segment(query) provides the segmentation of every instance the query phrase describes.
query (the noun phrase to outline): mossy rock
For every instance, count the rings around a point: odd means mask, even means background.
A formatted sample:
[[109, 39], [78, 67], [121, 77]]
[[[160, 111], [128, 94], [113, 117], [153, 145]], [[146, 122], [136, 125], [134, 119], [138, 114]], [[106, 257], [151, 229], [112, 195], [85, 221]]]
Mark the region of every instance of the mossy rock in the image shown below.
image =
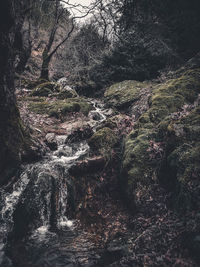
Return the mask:
[[54, 93], [50, 96], [55, 97], [58, 99], [65, 100], [63, 99], [72, 98], [78, 97], [78, 96], [77, 92], [73, 89], [69, 89], [71, 90], [64, 90], [60, 92], [56, 93]]
[[57, 100], [53, 102], [49, 102], [45, 101], [41, 102], [33, 102], [35, 101], [30, 102], [28, 107], [30, 111], [40, 114], [47, 114], [54, 117], [59, 118], [60, 116], [64, 116], [72, 112], [80, 112], [84, 114], [84, 115], [88, 115], [89, 111], [93, 109], [92, 105], [82, 98], [68, 98], [70, 99], [62, 100]]
[[[181, 76], [154, 87], [152, 95], [149, 102], [150, 108], [140, 116], [134, 130], [129, 134], [125, 140], [122, 170], [125, 185], [125, 190], [130, 201], [137, 203], [137, 198], [136, 194], [139, 183], [142, 186], [150, 186], [152, 181], [152, 177], [156, 175], [159, 180], [165, 185], [169, 185], [170, 189], [175, 191], [176, 195], [174, 203], [180, 203], [176, 205], [182, 208], [184, 205], [191, 208], [197, 206], [195, 202], [200, 204], [200, 200], [197, 196], [200, 185], [196, 178], [200, 176], [200, 153], [200, 107], [195, 108], [192, 105], [197, 98], [200, 91], [200, 69], [194, 69], [186, 72]], [[164, 144], [163, 157], [157, 162], [150, 159], [149, 150], [149, 142], [152, 140], [156, 143], [160, 142]], [[184, 113], [182, 108], [185, 104], [189, 105], [194, 109]], [[174, 114], [177, 114], [177, 118], [174, 118]], [[187, 202], [187, 205], [182, 203]]]
[[132, 132], [126, 137], [124, 150], [123, 161], [123, 169], [127, 171], [126, 172], [128, 176], [129, 183], [131, 183], [144, 182], [144, 183], [148, 182], [151, 177], [153, 170], [153, 166], [151, 161], [150, 160], [149, 151], [148, 153], [149, 144], [150, 140], [154, 139], [157, 133], [152, 130], [144, 129], [143, 130], [143, 131], [138, 132], [137, 130]]
[[127, 80], [113, 85], [111, 86], [105, 91], [104, 95], [106, 102], [110, 105], [108, 106], [114, 107], [118, 109], [127, 108], [134, 102], [139, 99], [140, 95], [139, 94], [141, 89], [151, 85], [147, 82], [140, 82], [131, 80]]
[[92, 150], [96, 150], [98, 151], [100, 150], [106, 153], [107, 152], [117, 144], [118, 140], [118, 138], [114, 131], [107, 127], [105, 127], [99, 130], [95, 133], [93, 135], [88, 141], [88, 143]]
[[104, 121], [103, 122], [97, 129], [100, 129], [105, 127], [109, 128], [113, 130], [113, 129], [117, 129], [119, 124], [122, 120], [127, 118], [127, 116], [122, 114], [118, 114], [118, 115], [113, 116], [109, 118]]
[[31, 90], [35, 88], [39, 85], [48, 82], [44, 79], [30, 80], [26, 79], [28, 80], [22, 80], [22, 85], [23, 85], [27, 88], [25, 89]]
[[60, 85], [57, 84], [52, 82], [46, 82], [41, 84], [40, 84], [35, 88], [31, 94], [31, 96], [43, 96], [47, 97], [48, 96], [54, 92], [59, 92], [61, 88], [60, 89]]
[[200, 186], [199, 180], [200, 174], [200, 142], [196, 143], [184, 143], [176, 148], [168, 157], [168, 169], [174, 170], [175, 174], [178, 184], [179, 189], [176, 195], [175, 204], [176, 208], [180, 211], [184, 211], [192, 208], [193, 209], [196, 207], [198, 210], [200, 203], [200, 196], [199, 198]]
[[167, 81], [167, 82], [155, 87], [153, 94], [150, 100], [150, 108], [145, 116], [146, 118], [149, 117], [151, 121], [155, 123], [160, 123], [164, 119], [170, 114], [177, 111], [181, 110], [184, 104], [190, 104], [194, 102], [200, 92], [200, 69], [196, 69], [194, 70], [190, 70], [184, 73], [181, 77]]
[[34, 96], [35, 97], [29, 96], [24, 96], [26, 97], [22, 96], [20, 97], [18, 97], [18, 101], [34, 102], [42, 102], [46, 101], [46, 97]]

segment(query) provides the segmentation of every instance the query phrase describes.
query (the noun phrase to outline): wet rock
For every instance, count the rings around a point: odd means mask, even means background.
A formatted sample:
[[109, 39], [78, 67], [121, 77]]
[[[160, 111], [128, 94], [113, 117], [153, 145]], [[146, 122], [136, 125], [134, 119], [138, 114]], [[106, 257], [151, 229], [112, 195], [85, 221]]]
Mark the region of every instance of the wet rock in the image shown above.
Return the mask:
[[77, 142], [90, 138], [93, 134], [94, 133], [92, 129], [93, 128], [88, 125], [82, 127], [80, 127], [76, 129], [70, 134], [66, 140], [66, 143], [70, 143]]
[[89, 146], [94, 150], [100, 150], [102, 149], [106, 151], [109, 150], [115, 146], [118, 141], [118, 137], [117, 136], [114, 132], [114, 131], [107, 127], [104, 127], [96, 132], [88, 141]]
[[69, 169], [69, 173], [74, 176], [81, 176], [86, 173], [93, 173], [98, 171], [102, 169], [104, 166], [106, 162], [104, 157], [100, 156], [97, 157], [89, 158], [85, 160], [79, 161], [73, 166]]
[[104, 118], [103, 115], [98, 112], [94, 110], [94, 111], [92, 110], [91, 112], [90, 110], [89, 117], [89, 118], [94, 119], [92, 120], [100, 121]]
[[64, 156], [66, 157], [70, 157], [72, 155], [73, 151], [72, 147], [68, 146], [62, 146], [58, 148], [53, 154], [55, 156], [60, 157]]
[[54, 151], [55, 149], [56, 151], [57, 147], [56, 137], [55, 133], [48, 133], [45, 137], [45, 141], [47, 145], [50, 149]]

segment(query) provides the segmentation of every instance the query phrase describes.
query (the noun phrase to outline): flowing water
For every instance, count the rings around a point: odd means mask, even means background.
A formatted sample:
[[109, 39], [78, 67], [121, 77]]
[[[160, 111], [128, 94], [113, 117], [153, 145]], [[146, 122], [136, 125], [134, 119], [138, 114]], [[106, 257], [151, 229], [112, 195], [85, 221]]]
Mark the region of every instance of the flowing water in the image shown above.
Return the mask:
[[[17, 263], [13, 263], [5, 253], [5, 246], [6, 248], [14, 236], [15, 240], [23, 240], [24, 244], [23, 248], [26, 258], [24, 266], [38, 266], [36, 267], [50, 266], [54, 267], [61, 266], [94, 266], [99, 257], [98, 250], [86, 237], [86, 233], [77, 229], [75, 220], [68, 220], [68, 209], [73, 209], [73, 197], [72, 182], [68, 174], [69, 168], [79, 159], [83, 158], [88, 154], [89, 148], [87, 142], [83, 141], [70, 144], [66, 143], [67, 136], [56, 136], [58, 146], [57, 150], [53, 152], [49, 152], [42, 161], [24, 166], [19, 179], [14, 184], [12, 190], [0, 189], [0, 208], [1, 212], [0, 219], [0, 266], [13, 267], [17, 266]], [[95, 109], [90, 114], [93, 130], [101, 122], [106, 119], [107, 112], [99, 102], [91, 100]]]

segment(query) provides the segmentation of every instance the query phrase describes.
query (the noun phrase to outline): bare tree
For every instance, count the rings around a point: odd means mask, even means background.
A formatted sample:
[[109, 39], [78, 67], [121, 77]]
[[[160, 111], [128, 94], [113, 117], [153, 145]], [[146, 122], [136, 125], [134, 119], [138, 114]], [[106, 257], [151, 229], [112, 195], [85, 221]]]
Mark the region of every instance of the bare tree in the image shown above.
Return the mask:
[[107, 39], [111, 41], [109, 42], [113, 42], [117, 38], [119, 38], [119, 22], [122, 12], [122, 10], [123, 4], [125, 0], [100, 0], [96, 9], [93, 13], [94, 20], [98, 26], [100, 34], [102, 35], [103, 41]]
[[[100, 0], [96, 2], [88, 7], [79, 4], [75, 5], [70, 3], [70, 1], [56, 0], [55, 3], [55, 17], [53, 25], [51, 30], [50, 33], [48, 41], [43, 51], [42, 57], [43, 57], [41, 72], [40, 78], [48, 80], [49, 78], [49, 65], [51, 60], [53, 56], [57, 51], [70, 37], [75, 28], [75, 21], [79, 19], [81, 19], [87, 16], [91, 13], [91, 11], [95, 9], [99, 4]], [[59, 23], [59, 22], [64, 14], [64, 12], [66, 17], [65, 9], [59, 4], [64, 2], [65, 6], [65, 7], [68, 11], [68, 18], [65, 17], [65, 19], [68, 19], [71, 25], [70, 29], [69, 30], [66, 34], [64, 38], [55, 45], [55, 38]], [[78, 11], [80, 15], [73, 15]], [[72, 16], [70, 17], [69, 15], [71, 12]]]

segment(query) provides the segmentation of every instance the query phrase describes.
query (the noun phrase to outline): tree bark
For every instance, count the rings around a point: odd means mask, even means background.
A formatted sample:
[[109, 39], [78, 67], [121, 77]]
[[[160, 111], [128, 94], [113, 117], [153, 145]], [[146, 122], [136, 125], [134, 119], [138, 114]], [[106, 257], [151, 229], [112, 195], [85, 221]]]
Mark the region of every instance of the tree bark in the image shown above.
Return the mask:
[[[15, 57], [14, 50], [15, 36], [17, 31], [20, 30], [23, 22], [23, 16], [21, 13], [23, 9], [23, 0], [2, 0], [0, 4], [0, 183], [5, 182], [6, 178], [10, 175], [12, 171], [18, 164], [20, 160], [20, 144], [23, 139], [23, 133], [21, 125], [19, 112], [16, 104], [16, 100], [14, 86], [14, 61]], [[8, 176], [8, 172], [10, 173]]]
[[46, 48], [43, 52], [42, 57], [43, 58], [41, 70], [40, 78], [45, 80], [49, 80], [49, 66], [51, 58], [48, 54], [48, 51], [47, 53]]

